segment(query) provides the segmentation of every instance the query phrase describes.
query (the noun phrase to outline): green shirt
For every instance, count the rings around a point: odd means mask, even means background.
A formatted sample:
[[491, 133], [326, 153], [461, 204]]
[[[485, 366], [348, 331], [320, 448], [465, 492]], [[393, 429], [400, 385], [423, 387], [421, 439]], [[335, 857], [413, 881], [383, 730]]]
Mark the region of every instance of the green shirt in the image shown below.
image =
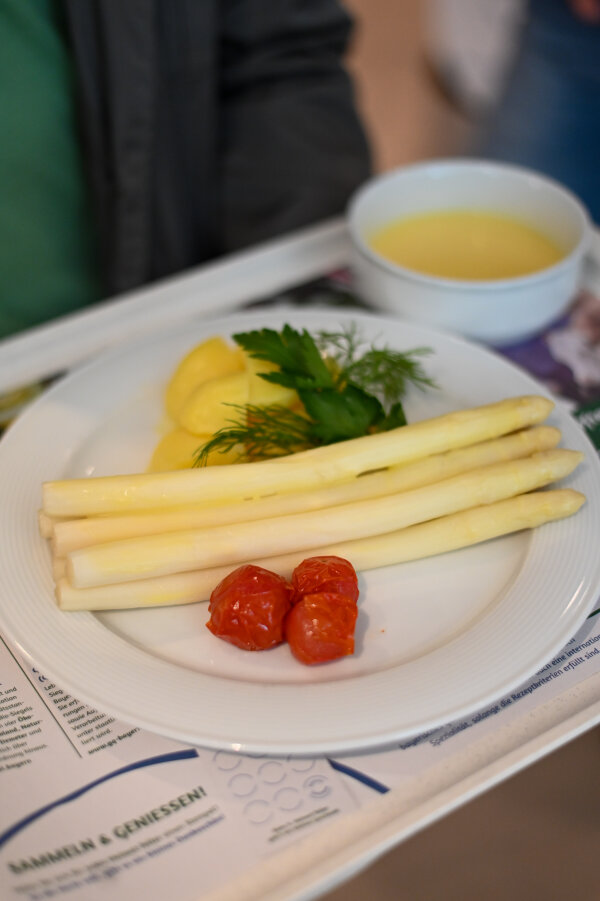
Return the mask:
[[93, 227], [79, 149], [74, 104], [74, 73], [53, 0], [0, 0], [0, 338], [68, 312], [100, 299], [100, 285], [95, 258]]

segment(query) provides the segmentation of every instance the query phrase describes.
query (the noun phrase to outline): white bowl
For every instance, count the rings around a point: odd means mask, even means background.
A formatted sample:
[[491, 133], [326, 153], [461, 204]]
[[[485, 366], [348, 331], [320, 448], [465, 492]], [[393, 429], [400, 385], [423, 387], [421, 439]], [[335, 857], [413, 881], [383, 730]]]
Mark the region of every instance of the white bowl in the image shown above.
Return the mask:
[[[366, 183], [351, 199], [348, 211], [348, 221], [352, 246], [352, 261], [358, 292], [367, 302], [384, 311], [496, 345], [506, 344], [532, 336], [556, 319], [568, 306], [580, 284], [584, 256], [591, 240], [592, 230], [586, 209], [573, 194], [556, 182], [529, 170], [510, 165], [477, 160], [455, 159], [408, 166], [379, 176]], [[369, 239], [378, 228], [405, 216], [453, 208], [482, 209], [516, 218], [541, 231], [567, 251], [557, 264], [530, 275], [505, 279], [473, 281], [428, 276], [390, 262], [369, 248]]]

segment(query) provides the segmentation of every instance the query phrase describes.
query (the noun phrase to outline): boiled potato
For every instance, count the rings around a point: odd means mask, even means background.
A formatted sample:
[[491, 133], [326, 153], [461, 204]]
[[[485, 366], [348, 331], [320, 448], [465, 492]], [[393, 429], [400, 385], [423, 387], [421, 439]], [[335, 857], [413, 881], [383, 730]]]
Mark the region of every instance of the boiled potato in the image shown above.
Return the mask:
[[199, 385], [185, 401], [177, 418], [178, 425], [196, 435], [212, 434], [227, 425], [228, 421], [239, 419], [239, 414], [231, 405], [246, 405], [248, 401], [249, 384], [246, 370], [207, 381]]
[[167, 412], [172, 419], [176, 421], [183, 406], [196, 388], [204, 382], [244, 370], [245, 361], [243, 352], [239, 348], [231, 347], [221, 336], [215, 336], [204, 341], [192, 349], [180, 362], [167, 385], [165, 400]]
[[[150, 472], [163, 472], [191, 468], [194, 464], [194, 459], [197, 451], [213, 437], [209, 434], [201, 435], [194, 435], [179, 427], [166, 434], [159, 442], [154, 451], [150, 464], [148, 468]], [[224, 453], [216, 452], [210, 453], [206, 462], [207, 465], [217, 465], [235, 463], [238, 458], [237, 452], [233, 450]]]
[[266, 381], [258, 374], [263, 373], [279, 371], [279, 367], [269, 362], [246, 356], [245, 362], [249, 386], [248, 403], [257, 406], [281, 405], [287, 407], [291, 407], [298, 403], [299, 399], [296, 391], [286, 387]]
[[[165, 471], [191, 467], [198, 448], [211, 439], [215, 432], [239, 418], [239, 412], [231, 405], [242, 406], [249, 404], [257, 406], [279, 405], [296, 408], [301, 407], [297, 393], [293, 390], [265, 381], [258, 373], [277, 371], [278, 367], [271, 363], [250, 357], [243, 350], [231, 346], [221, 337], [215, 335], [195, 347], [180, 361], [167, 386], [165, 398], [166, 410], [175, 428], [163, 437], [155, 449], [150, 465], [150, 471]], [[209, 455], [208, 465], [235, 462], [239, 455], [235, 451], [224, 454], [216, 453]]]

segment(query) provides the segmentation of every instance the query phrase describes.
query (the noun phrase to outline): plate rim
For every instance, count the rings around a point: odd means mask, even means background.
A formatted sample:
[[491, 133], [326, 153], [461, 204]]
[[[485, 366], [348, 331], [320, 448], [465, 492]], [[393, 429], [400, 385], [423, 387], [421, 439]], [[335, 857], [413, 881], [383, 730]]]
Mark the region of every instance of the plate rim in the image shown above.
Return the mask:
[[[591, 583], [582, 588], [583, 595], [568, 604], [576, 610], [576, 616], [567, 619], [555, 634], [544, 654], [544, 660], [537, 659], [501, 688], [489, 689], [476, 700], [467, 701], [417, 727], [390, 729], [385, 735], [348, 737], [338, 740], [307, 739], [302, 743], [266, 742], [236, 740], [232, 734], [227, 738], [205, 735], [200, 738], [196, 730], [165, 730], [155, 718], [137, 713], [132, 721], [132, 711], [123, 709], [123, 702], [109, 701], [98, 695], [98, 687], [82, 687], [36, 645], [33, 651], [4, 610], [0, 610], [0, 625], [22, 654], [35, 665], [42, 665], [47, 675], [76, 696], [125, 721], [174, 738], [210, 748], [269, 754], [308, 754], [348, 752], [378, 748], [468, 715], [520, 684], [563, 647], [584, 621], [595, 603], [600, 582], [600, 562]], [[335, 318], [367, 321], [384, 332], [386, 324], [448, 344], [494, 358], [498, 364], [517, 373], [530, 391], [551, 397], [550, 393], [531, 376], [500, 354], [452, 334], [395, 319], [346, 308], [312, 308], [304, 311], [294, 307], [277, 307], [278, 317], [310, 320]], [[0, 467], [4, 461], [6, 449], [18, 441], [20, 432], [31, 426], [40, 411], [88, 374], [105, 367], [114, 359], [161, 340], [166, 336], [146, 336], [106, 351], [61, 379], [31, 405], [6, 433], [0, 444]], [[260, 308], [215, 319], [203, 319], [193, 325], [176, 325], [167, 335], [202, 333], [229, 325], [230, 331], [240, 319], [258, 321], [265, 316], [265, 310]], [[306, 698], [317, 690], [323, 694], [323, 687], [368, 680], [377, 682], [378, 673], [350, 677], [340, 681], [269, 686], [259, 682], [259, 689], [273, 694], [302, 692]], [[558, 402], [557, 409], [560, 418], [566, 421], [589, 451], [596, 479], [600, 478], [600, 463], [595, 449], [581, 428]], [[92, 612], [69, 613], [69, 627], [80, 622], [93, 623], [105, 634], [110, 633], [112, 645], [116, 641], [131, 651], [131, 646], [125, 639], [103, 626]], [[175, 665], [136, 648], [134, 653], [125, 656], [152, 656], [153, 670], [157, 666], [178, 669]], [[221, 685], [223, 680], [205, 673], [194, 673], [207, 683], [216, 678]], [[0, 573], [5, 566], [4, 554], [0, 549]], [[460, 639], [460, 635], [446, 643], [445, 648]], [[64, 615], [50, 602], [56, 614]]]

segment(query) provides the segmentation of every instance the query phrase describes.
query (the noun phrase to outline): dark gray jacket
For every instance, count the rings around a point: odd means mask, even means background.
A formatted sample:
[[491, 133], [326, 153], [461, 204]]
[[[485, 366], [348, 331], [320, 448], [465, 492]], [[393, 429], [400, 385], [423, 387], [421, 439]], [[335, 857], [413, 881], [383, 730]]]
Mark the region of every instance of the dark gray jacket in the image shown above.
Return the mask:
[[341, 63], [350, 33], [350, 19], [334, 0], [63, 0], [66, 30], [75, 58], [82, 136], [99, 236], [106, 294], [116, 294], [216, 256], [340, 212], [350, 192], [369, 174], [367, 144], [354, 109], [351, 86]]

